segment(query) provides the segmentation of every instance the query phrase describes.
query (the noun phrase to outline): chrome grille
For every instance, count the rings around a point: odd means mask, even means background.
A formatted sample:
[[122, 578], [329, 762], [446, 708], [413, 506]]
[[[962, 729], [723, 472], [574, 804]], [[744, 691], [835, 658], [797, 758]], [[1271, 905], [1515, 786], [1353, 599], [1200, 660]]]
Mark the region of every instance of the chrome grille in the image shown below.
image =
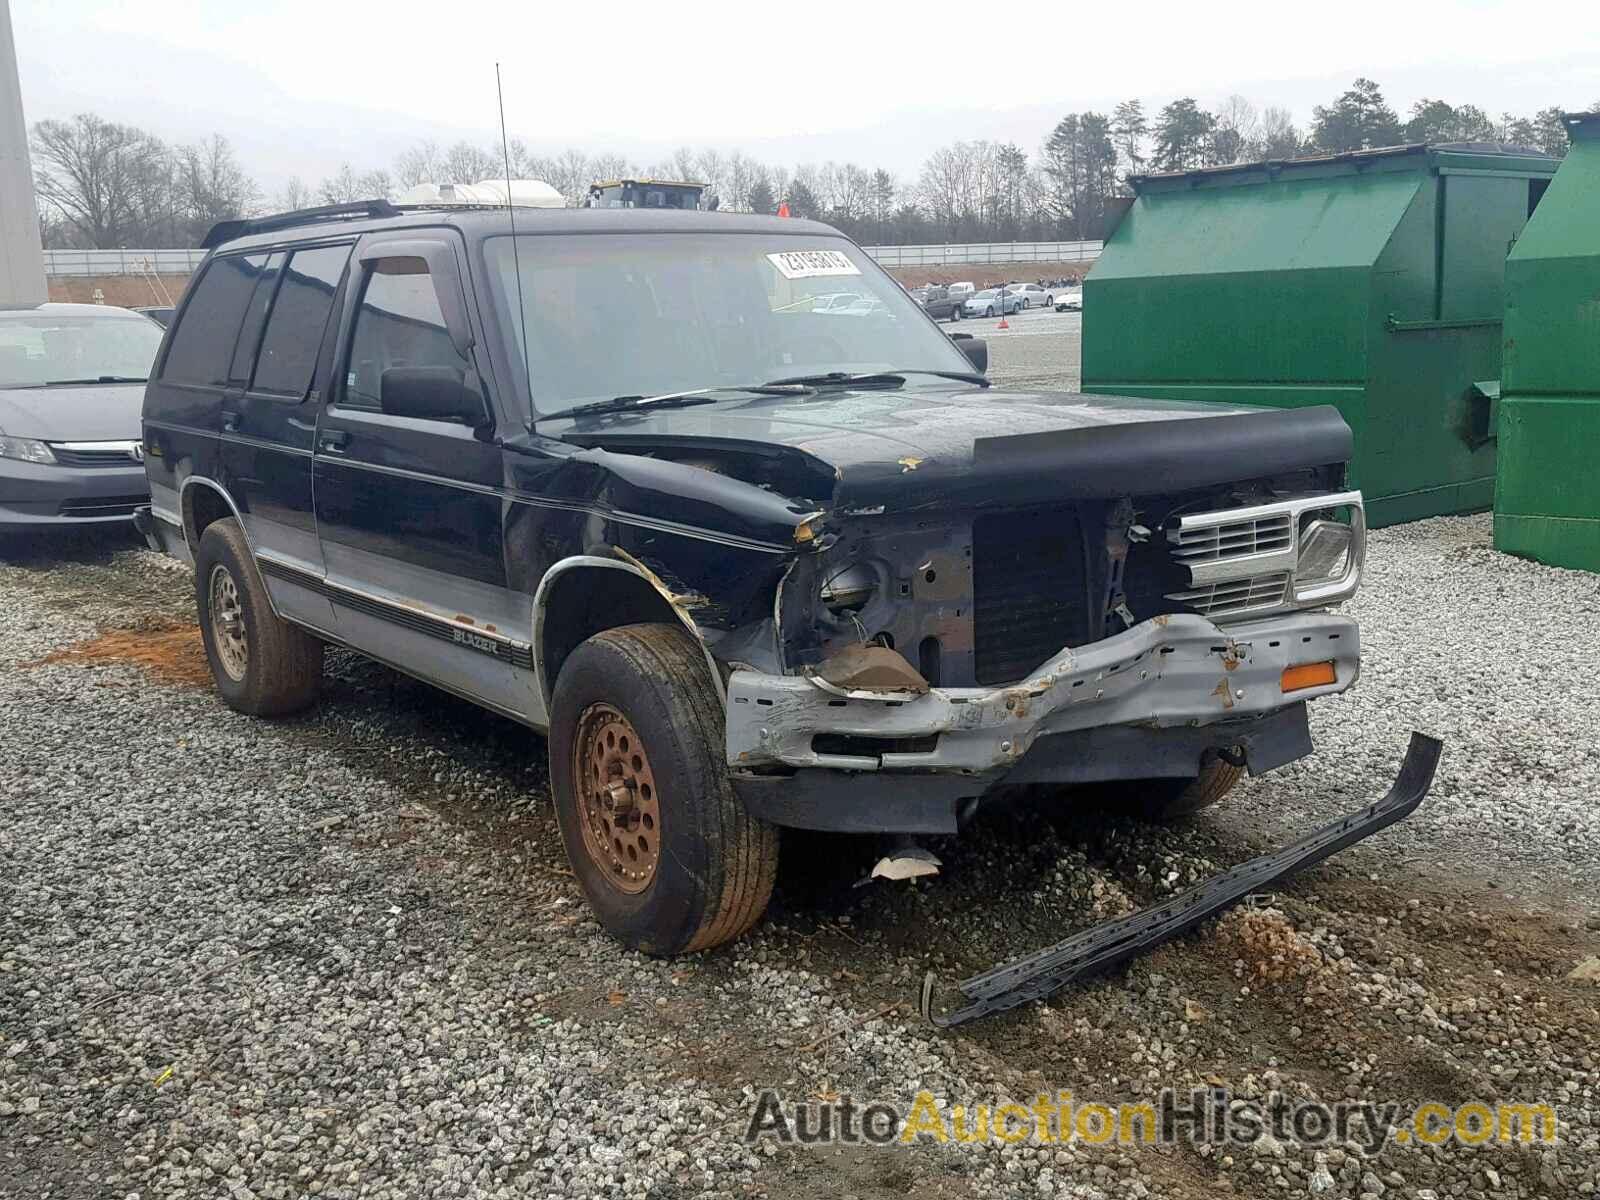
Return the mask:
[[50, 443], [50, 450], [60, 465], [80, 467], [125, 467], [142, 462], [142, 457], [137, 451], [138, 442], [106, 442], [102, 443]]
[[[1171, 562], [1185, 576], [1178, 590], [1165, 592], [1165, 598], [1211, 618], [1268, 612], [1310, 603], [1337, 602], [1353, 591], [1359, 580], [1365, 525], [1361, 496], [1357, 491], [1296, 496], [1258, 505], [1184, 515], [1165, 530]], [[1304, 514], [1339, 508], [1350, 508], [1354, 542], [1353, 559], [1341, 580], [1325, 581], [1301, 579], [1299, 557], [1300, 521]]]
[[1281, 552], [1290, 549], [1294, 534], [1293, 521], [1290, 513], [1282, 512], [1215, 525], [1187, 528], [1181, 527], [1174, 531], [1172, 554], [1175, 559], [1186, 565], [1208, 562], [1217, 562], [1250, 555]]
[[1290, 576], [1285, 571], [1227, 581], [1169, 594], [1168, 598], [1186, 605], [1203, 615], [1212, 616], [1249, 611], [1254, 609], [1275, 607], [1283, 603]]

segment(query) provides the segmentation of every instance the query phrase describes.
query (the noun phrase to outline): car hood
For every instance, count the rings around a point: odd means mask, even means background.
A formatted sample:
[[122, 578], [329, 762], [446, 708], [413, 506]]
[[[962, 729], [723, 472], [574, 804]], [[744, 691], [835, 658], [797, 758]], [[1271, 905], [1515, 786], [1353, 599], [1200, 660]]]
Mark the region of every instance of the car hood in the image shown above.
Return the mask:
[[10, 389], [0, 390], [0, 434], [49, 441], [124, 441], [140, 439], [143, 384], [101, 384], [95, 385]]
[[825, 390], [813, 396], [739, 399], [683, 409], [634, 411], [585, 417], [557, 436], [578, 445], [632, 453], [696, 448], [800, 457], [813, 469], [815, 499], [833, 507], [901, 509], [933, 505], [1016, 506], [1070, 497], [1111, 496], [1178, 490], [1345, 462], [1351, 457], [1351, 433], [1336, 410], [1326, 405], [1290, 411], [1121, 397], [989, 388], [909, 387], [893, 390]]

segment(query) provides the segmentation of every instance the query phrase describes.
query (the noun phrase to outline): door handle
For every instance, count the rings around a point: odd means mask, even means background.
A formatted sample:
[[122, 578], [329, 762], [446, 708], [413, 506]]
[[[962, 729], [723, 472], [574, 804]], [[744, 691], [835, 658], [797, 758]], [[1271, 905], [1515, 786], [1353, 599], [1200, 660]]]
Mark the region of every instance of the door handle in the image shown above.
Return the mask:
[[319, 434], [318, 445], [321, 450], [332, 453], [342, 453], [349, 441], [349, 433], [344, 430], [325, 430]]

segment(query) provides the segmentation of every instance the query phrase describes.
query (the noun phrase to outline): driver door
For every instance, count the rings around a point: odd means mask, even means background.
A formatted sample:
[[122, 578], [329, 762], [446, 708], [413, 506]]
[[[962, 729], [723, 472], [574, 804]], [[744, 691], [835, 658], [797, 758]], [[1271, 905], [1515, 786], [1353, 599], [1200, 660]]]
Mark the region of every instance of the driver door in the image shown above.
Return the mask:
[[[457, 238], [442, 231], [409, 231], [363, 239], [352, 264], [340, 375], [318, 419], [313, 470], [318, 532], [340, 639], [377, 659], [524, 720], [529, 690], [518, 664], [529, 666], [527, 602], [509, 591], [503, 549], [502, 453], [493, 435], [492, 411], [469, 332]], [[441, 380], [476, 402], [476, 415], [422, 416], [403, 390], [420, 380]], [[454, 309], [454, 329], [444, 314]]]

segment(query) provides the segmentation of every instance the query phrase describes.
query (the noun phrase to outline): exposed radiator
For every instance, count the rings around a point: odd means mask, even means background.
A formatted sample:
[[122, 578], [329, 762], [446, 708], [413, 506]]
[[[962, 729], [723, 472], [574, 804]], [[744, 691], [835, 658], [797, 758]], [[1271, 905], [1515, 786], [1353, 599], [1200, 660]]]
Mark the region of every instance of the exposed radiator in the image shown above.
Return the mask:
[[973, 524], [974, 633], [974, 677], [977, 684], [988, 685], [1018, 681], [1064, 647], [1090, 641], [1083, 527], [1076, 513], [1071, 509], [1016, 512], [980, 516]]

